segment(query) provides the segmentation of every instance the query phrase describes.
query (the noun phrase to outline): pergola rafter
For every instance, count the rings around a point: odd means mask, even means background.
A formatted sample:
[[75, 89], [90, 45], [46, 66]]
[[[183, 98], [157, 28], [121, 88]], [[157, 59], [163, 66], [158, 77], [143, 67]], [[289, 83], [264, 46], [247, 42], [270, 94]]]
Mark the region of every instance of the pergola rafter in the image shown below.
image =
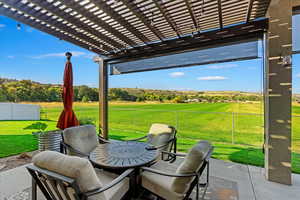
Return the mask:
[[108, 5], [104, 2], [100, 0], [89, 0], [102, 10], [109, 16], [116, 21], [121, 25], [127, 29], [129, 31], [136, 37], [141, 40], [141, 41], [145, 43], [149, 42], [151, 41], [133, 26], [124, 19], [121, 15]]
[[135, 3], [129, 0], [122, 0], [123, 4], [125, 4], [130, 11], [142, 22], [143, 22], [145, 26], [146, 26], [162, 41], [165, 37], [161, 31], [155, 27], [155, 26], [151, 24], [153, 22], [147, 18], [140, 9], [141, 8], [138, 8]]
[[190, 16], [191, 17], [193, 21], [194, 27], [195, 30], [199, 30], [200, 28], [199, 26], [193, 10], [193, 1], [189, 2], [189, 0], [185, 0], [185, 3], [188, 9]]
[[[70, 8], [78, 13], [79, 13], [88, 20], [100, 27], [106, 31], [110, 33], [119, 39], [131, 46], [137, 45], [136, 44], [134, 41], [127, 37], [123, 34], [104, 22], [96, 16], [91, 13], [86, 9], [82, 6], [80, 4], [76, 4], [74, 1], [69, 0], [62, 0], [61, 2], [65, 4], [68, 7], [66, 8]], [[123, 48], [122, 46], [121, 48]]]
[[218, 0], [218, 11], [219, 21], [220, 29], [223, 29], [223, 24], [222, 9], [222, 4], [221, 0]]
[[[67, 6], [63, 9], [62, 10], [50, 3], [46, 1], [34, 0], [29, 0], [29, 2], [46, 9], [48, 12], [52, 13], [57, 16], [87, 31], [100, 39], [112, 45], [117, 48], [123, 48], [123, 45], [115, 41], [109, 37], [94, 29], [90, 27], [90, 26], [70, 15], [71, 10], [67, 13], [63, 11], [70, 8], [74, 11], [81, 14], [83, 16], [92, 21], [92, 19], [89, 19], [87, 15], [86, 17], [84, 12], [80, 12], [80, 10], [74, 9], [73, 5], [71, 8], [71, 4], [67, 4], [71, 1], [64, 1]], [[104, 28], [108, 28], [110, 27], [106, 27]]]
[[247, 12], [246, 21], [247, 22], [249, 22], [250, 21], [251, 13], [254, 1], [255, 0], [249, 0], [249, 4]]
[[172, 27], [173, 30], [177, 35], [179, 38], [181, 34], [180, 35], [180, 30], [176, 27], [176, 23], [172, 22], [174, 21], [172, 20], [170, 15], [165, 7], [161, 2], [163, 1], [160, 0], [153, 0], [153, 2], [154, 2], [156, 6], [159, 10], [162, 15], [168, 23], [170, 27]]

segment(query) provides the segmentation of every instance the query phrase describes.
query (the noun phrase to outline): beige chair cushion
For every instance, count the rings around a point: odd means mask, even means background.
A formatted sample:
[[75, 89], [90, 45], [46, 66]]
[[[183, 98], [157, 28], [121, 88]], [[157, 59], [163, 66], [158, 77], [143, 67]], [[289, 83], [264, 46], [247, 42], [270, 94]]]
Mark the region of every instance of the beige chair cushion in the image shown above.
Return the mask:
[[[153, 193], [158, 195], [163, 198], [169, 200], [182, 200], [184, 197], [184, 195], [176, 192], [172, 191], [171, 186], [173, 179], [172, 177], [164, 176], [145, 171], [141, 173], [141, 180], [142, 186]], [[160, 161], [150, 167], [151, 168], [170, 173], [175, 173], [176, 171], [177, 166], [164, 161]]]
[[[203, 159], [207, 154], [210, 148], [211, 148], [211, 144], [207, 141], [200, 141], [190, 149], [184, 160], [179, 166], [176, 171], [176, 173], [180, 174], [193, 173], [197, 172], [199, 170], [203, 163]], [[194, 178], [192, 177], [188, 177], [184, 178], [174, 177], [171, 185], [172, 191], [179, 193], [186, 193], [190, 185], [190, 184]]]
[[[113, 187], [105, 191], [104, 194], [107, 200], [120, 200], [126, 193], [129, 189], [129, 178], [125, 178], [124, 180]], [[118, 175], [113, 173], [108, 172], [103, 170], [95, 169], [97, 175], [99, 179], [103, 185], [107, 185], [111, 183], [114, 179], [118, 177]]]
[[[99, 142], [95, 127], [92, 125], [83, 125], [85, 126], [80, 126], [72, 127], [68, 128], [63, 131], [64, 142], [69, 145], [73, 147], [74, 149], [78, 150], [83, 153], [88, 154], [93, 150], [94, 150], [99, 143]], [[76, 153], [68, 151], [66, 152], [70, 155], [82, 156]]]
[[[160, 146], [166, 144], [167, 144], [170, 139], [174, 138], [174, 133], [175, 135], [174, 129], [170, 127], [171, 126], [165, 124], [161, 124], [155, 123], [156, 124], [152, 124], [152, 125], [150, 128], [147, 140], [148, 143], [153, 145], [156, 146]], [[165, 147], [159, 150], [169, 151], [171, 147], [171, 145], [169, 145]]]
[[[40, 153], [33, 157], [33, 163], [38, 167], [46, 169], [71, 178], [75, 179], [79, 187], [81, 192], [89, 191], [97, 188], [102, 187], [102, 185], [98, 178], [94, 169], [91, 163], [86, 159], [74, 156], [70, 156], [62, 154], [57, 152], [51, 151], [45, 151]], [[105, 200], [106, 198], [104, 194], [98, 194], [97, 197], [98, 199]]]

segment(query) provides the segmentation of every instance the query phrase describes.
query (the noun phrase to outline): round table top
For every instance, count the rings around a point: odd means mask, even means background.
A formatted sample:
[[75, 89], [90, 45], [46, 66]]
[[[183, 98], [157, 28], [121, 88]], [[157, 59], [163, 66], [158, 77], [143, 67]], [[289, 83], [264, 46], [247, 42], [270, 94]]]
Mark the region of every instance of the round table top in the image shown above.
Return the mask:
[[98, 145], [91, 153], [89, 159], [95, 164], [99, 166], [104, 168], [119, 169], [132, 168], [137, 167], [144, 166], [156, 160], [158, 156], [158, 150], [151, 148], [149, 144], [138, 142], [129, 141], [127, 142], [115, 142], [103, 144]]

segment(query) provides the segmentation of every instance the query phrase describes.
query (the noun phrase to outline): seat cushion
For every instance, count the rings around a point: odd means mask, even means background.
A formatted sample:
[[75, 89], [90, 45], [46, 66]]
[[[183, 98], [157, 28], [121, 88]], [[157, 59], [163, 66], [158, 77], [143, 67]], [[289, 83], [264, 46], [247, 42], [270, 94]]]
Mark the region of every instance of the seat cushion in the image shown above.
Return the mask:
[[[168, 141], [174, 137], [175, 132], [173, 128], [168, 125], [155, 123], [156, 124], [152, 124], [152, 125], [150, 128], [147, 140], [147, 142], [155, 146], [160, 146], [168, 143]], [[159, 150], [163, 150], [167, 151], [170, 150], [171, 146], [172, 145], [169, 145]]]
[[[145, 171], [141, 173], [141, 182], [143, 187], [153, 193], [158, 195], [163, 198], [169, 200], [179, 200], [184, 198], [184, 194], [177, 193], [171, 190], [172, 177], [164, 176]], [[168, 163], [164, 161], [160, 161], [150, 167], [152, 168], [170, 173], [175, 173], [176, 171], [176, 166]]]
[[[57, 152], [51, 151], [46, 151], [39, 153], [33, 157], [33, 163], [38, 167], [69, 177], [75, 179], [78, 185], [81, 192], [86, 192], [98, 188], [102, 187], [102, 185], [98, 178], [94, 169], [91, 163], [86, 159], [74, 156], [70, 156], [62, 154]], [[105, 200], [106, 198], [104, 194], [98, 195], [98, 199]]]
[[[124, 180], [113, 187], [105, 191], [104, 194], [107, 200], [120, 200], [129, 190], [129, 178], [125, 178]], [[97, 175], [102, 185], [106, 185], [110, 184], [113, 180], [119, 176], [119, 175], [102, 170], [98, 169], [95, 169]]]
[[[211, 144], [207, 141], [200, 141], [189, 150], [183, 161], [178, 167], [176, 171], [177, 174], [181, 174], [194, 173], [198, 171], [202, 165], [203, 163], [203, 159], [207, 154], [211, 148]], [[181, 193], [186, 193], [189, 187], [191, 182], [193, 181], [194, 177], [186, 177], [184, 178], [174, 177], [172, 181], [171, 188], [174, 192]]]
[[[85, 126], [80, 126], [72, 127], [68, 128], [63, 131], [64, 142], [69, 145], [73, 147], [74, 149], [78, 150], [83, 153], [88, 154], [93, 150], [94, 150], [99, 143], [99, 142], [95, 127], [92, 125], [83, 125]], [[70, 155], [82, 156], [76, 153], [69, 151], [66, 152]]]

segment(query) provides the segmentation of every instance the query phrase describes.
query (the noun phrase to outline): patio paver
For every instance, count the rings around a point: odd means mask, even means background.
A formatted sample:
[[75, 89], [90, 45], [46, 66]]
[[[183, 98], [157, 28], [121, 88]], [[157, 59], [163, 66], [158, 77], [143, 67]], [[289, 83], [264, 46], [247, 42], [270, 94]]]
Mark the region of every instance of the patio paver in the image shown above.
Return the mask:
[[[206, 198], [204, 199], [219, 200], [238, 200], [236, 199], [245, 200], [282, 200], [280, 199], [291, 200], [300, 199], [300, 195], [298, 191], [300, 190], [300, 175], [293, 174], [293, 186], [288, 186], [266, 181], [264, 177], [264, 169], [259, 167], [251, 166], [229, 162], [227, 162], [220, 160], [212, 159], [211, 164], [211, 181]], [[31, 179], [24, 165], [4, 172], [0, 173], [0, 200], [25, 200], [30, 199], [30, 193]], [[236, 190], [238, 194], [234, 194]]]

